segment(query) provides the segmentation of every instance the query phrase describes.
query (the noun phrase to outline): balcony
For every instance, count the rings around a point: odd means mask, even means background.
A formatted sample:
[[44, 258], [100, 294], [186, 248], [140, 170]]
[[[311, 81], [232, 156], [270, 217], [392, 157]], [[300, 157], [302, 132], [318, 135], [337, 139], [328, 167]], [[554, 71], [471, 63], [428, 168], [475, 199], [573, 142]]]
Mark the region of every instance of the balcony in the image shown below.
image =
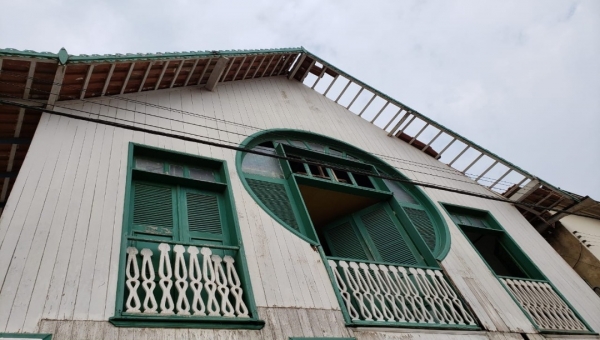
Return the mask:
[[179, 244], [129, 237], [129, 243], [143, 245], [147, 247], [132, 246], [126, 247], [126, 260], [124, 278], [121, 282], [122, 310], [117, 310], [117, 315], [110, 320], [115, 326], [165, 327], [202, 327], [203, 322], [210, 328], [241, 328], [260, 329], [265, 323], [253, 317], [254, 312], [248, 306], [249, 285], [244, 285], [238, 273], [241, 267], [237, 262], [239, 248], [234, 246], [212, 245], [197, 246], [190, 244]]
[[570, 306], [560, 297], [552, 286], [547, 282], [542, 280], [524, 279], [518, 278], [500, 277], [501, 281], [513, 296], [515, 300], [521, 307], [540, 331], [545, 332], [580, 332], [589, 333], [588, 328], [581, 321]]
[[358, 261], [329, 257], [328, 262], [334, 277], [339, 295], [345, 307], [343, 311], [348, 323], [357, 326], [375, 326], [440, 328], [479, 329], [473, 317], [445, 277], [441, 270], [433, 268], [394, 265], [392, 264], [366, 261]]

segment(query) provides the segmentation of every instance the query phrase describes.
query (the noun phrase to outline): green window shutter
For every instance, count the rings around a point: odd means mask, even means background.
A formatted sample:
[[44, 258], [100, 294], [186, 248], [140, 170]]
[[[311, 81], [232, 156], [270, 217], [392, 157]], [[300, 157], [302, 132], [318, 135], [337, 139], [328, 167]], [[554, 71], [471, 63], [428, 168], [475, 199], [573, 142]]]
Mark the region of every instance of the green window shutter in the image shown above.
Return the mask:
[[331, 252], [333, 256], [361, 260], [367, 260], [371, 257], [367, 253], [366, 247], [361, 240], [357, 230], [353, 226], [349, 220], [348, 220], [340, 224], [335, 224], [331, 227], [327, 227], [324, 232]]
[[185, 192], [187, 215], [188, 230], [192, 239], [207, 234], [220, 237], [223, 233], [219, 205], [218, 196], [193, 192]]
[[173, 208], [173, 195], [174, 188], [166, 186], [162, 186], [143, 183], [135, 182], [133, 184], [133, 222], [134, 232], [138, 233], [154, 235], [173, 235], [174, 217]]
[[434, 227], [432, 222], [425, 211], [420, 209], [402, 207], [415, 227], [425, 242], [429, 249], [433, 252], [436, 246], [436, 235]]
[[405, 238], [399, 231], [396, 218], [391, 216], [384, 206], [381, 206], [376, 209], [362, 215], [360, 218], [364, 225], [367, 232], [380, 256], [382, 261], [403, 264], [416, 265], [418, 262], [414, 255]]
[[300, 230], [290, 201], [284, 184], [247, 178], [247, 183], [259, 200], [261, 202], [277, 217], [286, 224], [296, 230]]

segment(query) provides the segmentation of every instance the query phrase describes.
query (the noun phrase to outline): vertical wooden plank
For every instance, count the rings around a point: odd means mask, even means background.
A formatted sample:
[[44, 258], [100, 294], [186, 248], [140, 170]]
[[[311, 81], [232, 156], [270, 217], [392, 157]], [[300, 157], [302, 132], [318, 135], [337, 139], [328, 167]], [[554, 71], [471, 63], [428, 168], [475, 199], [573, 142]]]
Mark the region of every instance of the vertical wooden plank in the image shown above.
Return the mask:
[[58, 321], [57, 324], [56, 332], [53, 337], [52, 339], [55, 340], [71, 340], [72, 338], [73, 326], [73, 321]]

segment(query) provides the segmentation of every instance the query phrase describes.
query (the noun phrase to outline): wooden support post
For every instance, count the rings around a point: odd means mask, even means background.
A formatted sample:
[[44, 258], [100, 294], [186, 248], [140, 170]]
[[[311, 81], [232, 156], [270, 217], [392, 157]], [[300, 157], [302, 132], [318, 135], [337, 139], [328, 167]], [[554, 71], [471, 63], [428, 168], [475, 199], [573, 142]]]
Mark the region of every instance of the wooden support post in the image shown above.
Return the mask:
[[220, 80], [218, 81], [220, 82], [224, 82], [227, 76], [227, 75], [232, 67], [236, 59], [236, 57], [234, 57], [229, 63], [226, 70], [224, 71]]
[[240, 64], [235, 73], [232, 79], [232, 81], [235, 81], [239, 72], [243, 66], [244, 63], [246, 59], [246, 57], [243, 57], [243, 58], [240, 63]]
[[374, 92], [373, 95], [371, 98], [361, 111], [358, 116], [361, 117], [362, 115], [370, 105], [376, 97], [376, 95]]
[[272, 55], [269, 61], [260, 77], [264, 77], [268, 69], [272, 62], [275, 57], [275, 55]]
[[154, 62], [150, 61], [148, 66], [141, 82], [140, 86], [138, 90], [138, 92], [141, 92], [143, 89], [148, 76], [151, 69], [154, 63]]
[[383, 129], [385, 131], [394, 120], [399, 116], [403, 109], [401, 108], [399, 108], [399, 109], [396, 113], [388, 122]]
[[298, 70], [306, 58], [307, 55], [304, 52], [296, 62], [296, 64], [291, 71], [288, 76], [288, 79], [292, 79], [295, 75]]
[[421, 151], [425, 151], [439, 136], [443, 133], [443, 130], [441, 130], [433, 137], [434, 138], [422, 148]]
[[214, 91], [222, 74], [224, 71], [229, 59], [224, 57], [220, 57], [217, 61], [214, 68], [209, 77], [206, 84], [206, 89], [210, 91]]
[[191, 69], [190, 68], [190, 72], [186, 78], [184, 85], [183, 85], [184, 87], [188, 85], [189, 81], [191, 78], [195, 70], [200, 59], [196, 59]]
[[213, 59], [214, 58], [209, 58], [204, 68], [203, 69], [199, 79], [198, 80], [197, 85], [200, 85], [202, 80], [208, 69]]
[[277, 60], [278, 58], [278, 60], [272, 71], [270, 72], [269, 77], [271, 77], [278, 67], [281, 62], [284, 58], [284, 55], [278, 55]]
[[81, 91], [80, 98], [80, 99], [84, 99], [87, 88], [88, 85], [95, 66], [94, 64], [93, 64], [89, 66], [84, 83]]
[[375, 117], [369, 122], [373, 124], [390, 103], [388, 100], [375, 116]]
[[181, 60], [179, 65], [170, 84], [169, 87], [169, 88], [173, 88], [174, 85], [185, 62], [185, 60]]
[[471, 146], [467, 144], [463, 150], [447, 165], [451, 167], [452, 167], [452, 163], [453, 164], [467, 151], [470, 147]]
[[159, 87], [169, 63], [169, 61], [164, 61], [164, 64], [158, 79], [156, 84], [155, 85], [154, 90], [157, 90]]
[[48, 100], [46, 105], [46, 109], [51, 110], [54, 108], [54, 103], [58, 100], [64, 77], [66, 69], [66, 65], [58, 65], [55, 75], [53, 83]]
[[407, 123], [401, 130], [396, 133], [396, 135], [400, 135], [401, 134], [407, 129], [409, 125], [411, 125], [414, 120], [415, 120], [417, 116], [415, 115], [413, 115], [409, 121]]
[[135, 62], [131, 63], [131, 64], [126, 77], [124, 81], [121, 89], [120, 94], [123, 94], [126, 88], [131, 75], [133, 70], [135, 66]]
[[360, 89], [353, 99], [346, 108], [349, 109], [360, 95], [364, 89], [364, 87], [361, 87]]
[[[388, 134], [388, 138], [390, 136], [393, 136], [395, 131], [400, 127], [409, 116], [410, 115], [410, 111], [406, 111], [404, 115], [394, 127], [395, 128], [392, 128]], [[398, 114], [403, 110], [401, 109], [402, 110], [398, 112]]]
[[339, 74], [337, 74], [332, 81], [323, 94], [323, 96], [327, 96], [326, 95], [332, 87], [339, 77]]
[[491, 189], [505, 178], [509, 173], [513, 171], [512, 168], [508, 168], [508, 170], [493, 183], [487, 188]]
[[418, 138], [424, 131], [429, 125], [429, 123], [426, 123], [417, 134], [410, 140], [409, 145], [412, 145], [413, 142], [418, 139]]
[[335, 102], [335, 103], [339, 103], [338, 102], [343, 95], [346, 91], [352, 82], [349, 78], [348, 82], [343, 89], [336, 99]]
[[442, 154], [458, 139], [455, 136], [444, 148], [438, 155], [437, 159], [441, 158]]
[[464, 174], [478, 161], [484, 156], [484, 153], [482, 151], [479, 156], [468, 165], [462, 172]]
[[264, 62], [266, 58], [266, 56], [263, 56], [263, 57], [259, 63], [259, 64], [256, 69], [251, 78], [254, 79], [256, 76], [260, 68]]
[[478, 181], [494, 167], [498, 162], [498, 160], [495, 160], [490, 166], [475, 179], [475, 181]]
[[[291, 67], [291, 66], [293, 62], [292, 57], [293, 59], [293, 54], [288, 54], [290, 55], [286, 55], [286, 58], [283, 63], [280, 70], [277, 74], [278, 75], [282, 75], [287, 69], [287, 68]], [[286, 64], [287, 66], [289, 62], [290, 65], [288, 66], [286, 68]], [[299, 56], [296, 57], [299, 58]]]
[[35, 74], [35, 69], [37, 64], [34, 60], [30, 63], [30, 67], [29, 69], [24, 92], [23, 99], [29, 99], [30, 93], [32, 88], [32, 84]]
[[521, 188], [519, 188], [517, 192], [510, 196], [511, 201], [519, 202], [523, 201], [523, 200], [539, 188], [541, 184], [538, 180], [534, 178], [526, 185]]
[[242, 79], [242, 80], [246, 79], [247, 76], [250, 70], [256, 59], [256, 56], [254, 56], [250, 63], [249, 62], [248, 68], [244, 74], [244, 75]]
[[112, 64], [104, 84], [103, 89], [101, 93], [101, 96], [104, 96], [106, 92], [112, 78], [113, 73], [116, 66], [116, 63], [114, 63]]
[[310, 72], [310, 71], [315, 64], [316, 63], [316, 59], [314, 59], [309, 66], [306, 71], [302, 76], [300, 82], [303, 83], [306, 78]]

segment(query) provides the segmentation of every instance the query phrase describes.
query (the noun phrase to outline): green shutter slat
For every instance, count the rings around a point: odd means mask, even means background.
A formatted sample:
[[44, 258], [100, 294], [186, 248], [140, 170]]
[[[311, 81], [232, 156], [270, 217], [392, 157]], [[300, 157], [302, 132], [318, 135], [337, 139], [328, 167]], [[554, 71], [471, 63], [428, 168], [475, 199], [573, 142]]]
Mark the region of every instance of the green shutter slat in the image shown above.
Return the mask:
[[326, 232], [331, 250], [333, 255], [339, 257], [362, 260], [368, 260], [367, 255], [356, 232], [350, 223], [351, 222], [346, 222], [326, 230]]
[[435, 229], [432, 222], [424, 210], [417, 209], [404, 207], [404, 210], [415, 227], [424, 240], [430, 250], [433, 252], [436, 246], [436, 236]]
[[377, 209], [360, 217], [366, 229], [381, 257], [383, 261], [402, 264], [416, 265], [418, 263], [406, 241], [391, 218], [383, 207]]
[[259, 200], [276, 216], [289, 226], [299, 231], [299, 226], [296, 220], [290, 200], [283, 184], [251, 179], [247, 179], [247, 182], [250, 187]]
[[218, 234], [222, 234], [222, 227], [218, 203], [218, 199], [216, 196], [193, 193], [188, 192], [186, 194], [188, 223], [189, 232], [196, 232]]
[[134, 183], [134, 196], [133, 219], [133, 223], [139, 225], [152, 226], [173, 229], [173, 215], [172, 192], [171, 188], [138, 183]]

